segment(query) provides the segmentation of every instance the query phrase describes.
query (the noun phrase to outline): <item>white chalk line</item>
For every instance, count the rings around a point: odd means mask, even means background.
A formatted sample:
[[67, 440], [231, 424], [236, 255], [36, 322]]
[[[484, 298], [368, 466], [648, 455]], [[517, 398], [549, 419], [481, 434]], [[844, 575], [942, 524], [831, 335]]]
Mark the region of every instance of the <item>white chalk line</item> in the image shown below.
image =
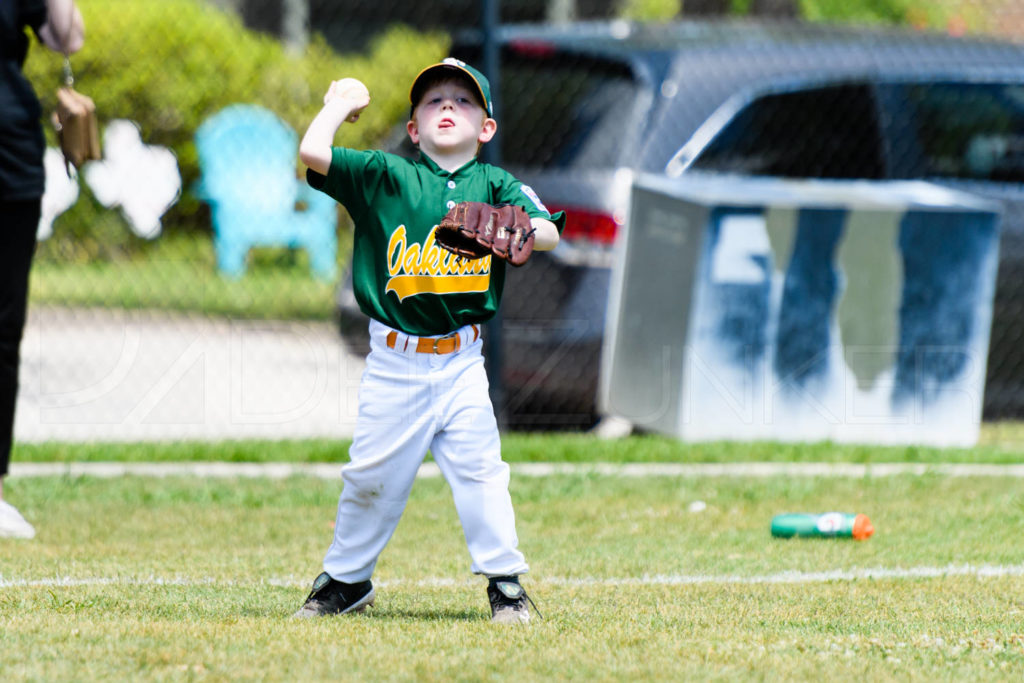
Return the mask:
[[[736, 463], [514, 463], [510, 465], [513, 475], [527, 477], [544, 477], [556, 475], [594, 475], [635, 478], [640, 477], [665, 476], [688, 478], [709, 477], [812, 477], [865, 478], [909, 475], [913, 476], [936, 475], [948, 477], [987, 477], [1024, 478], [1024, 464], [887, 463], [863, 464], [813, 462], [804, 463], [748, 462]], [[112, 462], [35, 463], [15, 462], [10, 465], [9, 475], [14, 478], [87, 476], [101, 478], [132, 476], [145, 477], [258, 478], [280, 479], [301, 476], [330, 480], [340, 478], [342, 463], [250, 463], [216, 462], [118, 463]], [[421, 464], [418, 476], [423, 479], [442, 476], [435, 462]]]
[[[888, 567], [841, 569], [814, 572], [788, 571], [748, 576], [733, 574], [685, 574], [647, 575], [636, 577], [528, 577], [529, 583], [542, 586], [585, 587], [724, 585], [806, 584], [868, 580], [939, 579], [955, 577], [999, 578], [1024, 576], [1024, 564], [1010, 565], [993, 565], [951, 564], [946, 566]], [[251, 587], [255, 585], [295, 588], [306, 588], [310, 582], [309, 578], [267, 578], [249, 582], [203, 577], [160, 577], [156, 576], [84, 577], [61, 576], [37, 578], [8, 578], [0, 575], [0, 589], [27, 588], [122, 586], [184, 586]], [[482, 578], [462, 579], [436, 577], [425, 579], [390, 579], [374, 582], [377, 588], [400, 588], [479, 587]]]

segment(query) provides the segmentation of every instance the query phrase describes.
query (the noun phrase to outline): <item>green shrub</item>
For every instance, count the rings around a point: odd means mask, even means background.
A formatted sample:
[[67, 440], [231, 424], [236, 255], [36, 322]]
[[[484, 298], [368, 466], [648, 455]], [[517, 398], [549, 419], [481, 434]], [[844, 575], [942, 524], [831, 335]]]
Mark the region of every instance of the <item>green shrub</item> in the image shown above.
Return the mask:
[[[991, 4], [953, 0], [811, 0], [794, 0], [798, 16], [804, 20], [829, 23], [875, 24], [886, 25], [910, 25], [920, 29], [980, 32], [992, 31], [995, 22]], [[665, 20], [680, 14], [688, 18], [686, 0], [620, 0], [620, 15], [624, 18], [642, 20]], [[754, 0], [730, 0], [725, 13], [738, 16], [750, 15], [754, 10]]]
[[[373, 148], [408, 111], [408, 85], [421, 67], [444, 56], [448, 38], [437, 34], [423, 34], [398, 26], [376, 39], [365, 54], [337, 54], [316, 34], [301, 55], [290, 55], [275, 38], [246, 29], [238, 17], [199, 0], [78, 0], [86, 25], [86, 46], [71, 58], [78, 88], [95, 100], [101, 124], [120, 117], [138, 122], [145, 143], [170, 147], [178, 157], [184, 194], [164, 218], [164, 230], [209, 230], [208, 213], [190, 191], [199, 175], [193, 136], [200, 123], [227, 105], [241, 102], [261, 104], [279, 115], [301, 135], [322, 104], [322, 97], [331, 80], [351, 75], [367, 83], [374, 101], [355, 126], [345, 126], [339, 137], [347, 146]], [[83, 195], [72, 210], [58, 218], [53, 238], [43, 245], [42, 257], [77, 258], [115, 257], [136, 252], [143, 243], [131, 235], [117, 214], [104, 216], [82, 182]], [[25, 68], [43, 102], [44, 111], [52, 111], [63, 58], [47, 50], [33, 49]], [[82, 244], [90, 236], [99, 242], [92, 250], [83, 250]]]
[[993, 5], [979, 2], [966, 3], [955, 0], [862, 0], [856, 3], [845, 0], [799, 0], [801, 17], [814, 21], [898, 25], [909, 25], [919, 29], [942, 30], [974, 33], [991, 31], [994, 27]]
[[620, 18], [638, 21], [663, 21], [670, 20], [679, 15], [683, 5], [682, 0], [621, 0], [617, 13]]
[[816, 21], [895, 24], [907, 23], [908, 11], [916, 4], [920, 5], [927, 4], [913, 0], [869, 0], [853, 3], [840, 0], [801, 0], [799, 4], [801, 8], [801, 13], [805, 18]]

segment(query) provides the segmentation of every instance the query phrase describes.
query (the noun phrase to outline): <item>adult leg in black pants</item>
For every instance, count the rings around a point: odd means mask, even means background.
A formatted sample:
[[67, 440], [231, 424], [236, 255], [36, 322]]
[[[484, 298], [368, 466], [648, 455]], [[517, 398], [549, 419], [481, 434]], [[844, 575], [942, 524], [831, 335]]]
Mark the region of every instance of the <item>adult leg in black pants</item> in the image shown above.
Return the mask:
[[40, 213], [40, 199], [26, 201], [0, 201], [0, 303], [0, 536], [30, 538], [35, 535], [35, 530], [14, 507], [3, 501], [3, 479], [7, 474], [11, 451], [20, 359], [20, 346], [26, 318], [29, 273], [36, 242], [36, 234]]

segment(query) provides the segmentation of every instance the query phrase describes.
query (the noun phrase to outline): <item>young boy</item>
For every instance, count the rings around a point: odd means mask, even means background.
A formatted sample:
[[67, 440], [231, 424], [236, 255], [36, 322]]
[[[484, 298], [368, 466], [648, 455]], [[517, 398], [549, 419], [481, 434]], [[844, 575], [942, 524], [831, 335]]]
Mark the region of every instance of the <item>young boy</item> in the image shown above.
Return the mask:
[[506, 263], [499, 257], [462, 260], [437, 247], [433, 232], [450, 208], [463, 201], [520, 205], [530, 218], [536, 251], [555, 248], [565, 216], [549, 214], [533, 191], [502, 169], [477, 162], [478, 149], [496, 134], [488, 81], [479, 71], [451, 57], [420, 72], [410, 88], [411, 117], [406, 130], [421, 152], [417, 161], [386, 153], [331, 147], [336, 131], [344, 121], [355, 122], [371, 98], [365, 85], [349, 77], [332, 83], [300, 146], [300, 158], [308, 166], [307, 181], [345, 205], [354, 222], [353, 285], [361, 308], [369, 317], [371, 348], [359, 389], [359, 414], [339, 502], [333, 541], [299, 617], [358, 612], [373, 604], [375, 594], [370, 580], [376, 561], [396, 528], [422, 460], [429, 449], [450, 486], [472, 560], [472, 572], [489, 577], [487, 590], [495, 623], [528, 623], [527, 596], [517, 577], [529, 569], [519, 550], [510, 495], [508, 466], [501, 460], [499, 437], [481, 352], [480, 326], [495, 314], [502, 294]]

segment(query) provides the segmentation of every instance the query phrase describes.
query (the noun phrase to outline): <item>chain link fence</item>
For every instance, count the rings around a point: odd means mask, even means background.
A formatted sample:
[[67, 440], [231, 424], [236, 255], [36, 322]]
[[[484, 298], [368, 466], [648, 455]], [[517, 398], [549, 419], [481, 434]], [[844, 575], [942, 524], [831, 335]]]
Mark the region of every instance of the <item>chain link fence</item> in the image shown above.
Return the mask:
[[[486, 153], [532, 186], [551, 209], [566, 209], [569, 217], [562, 245], [510, 274], [501, 317], [489, 329], [492, 387], [508, 429], [586, 429], [598, 421], [595, 402], [611, 264], [628, 203], [628, 171], [661, 172], [672, 163], [689, 172], [877, 180], [926, 179], [991, 198], [1003, 206], [1003, 234], [989, 357], [984, 405], [986, 419], [1024, 417], [1024, 58], [1024, 5], [1014, 0], [840, 2], [828, 0], [549, 0], [435, 2], [290, 0], [78, 0], [87, 24], [87, 46], [71, 59], [79, 89], [97, 101], [106, 156], [69, 178], [55, 149], [48, 152], [47, 194], [33, 274], [16, 432], [20, 440], [344, 436], [351, 434], [366, 331], [346, 278], [352, 234], [348, 215], [306, 188], [297, 159], [297, 143], [332, 79], [353, 75], [369, 85], [374, 101], [356, 126], [343, 127], [338, 143], [414, 155], [404, 134], [409, 83], [422, 66], [452, 54], [493, 70], [500, 130]], [[62, 60], [34, 48], [26, 68], [48, 111]]]

